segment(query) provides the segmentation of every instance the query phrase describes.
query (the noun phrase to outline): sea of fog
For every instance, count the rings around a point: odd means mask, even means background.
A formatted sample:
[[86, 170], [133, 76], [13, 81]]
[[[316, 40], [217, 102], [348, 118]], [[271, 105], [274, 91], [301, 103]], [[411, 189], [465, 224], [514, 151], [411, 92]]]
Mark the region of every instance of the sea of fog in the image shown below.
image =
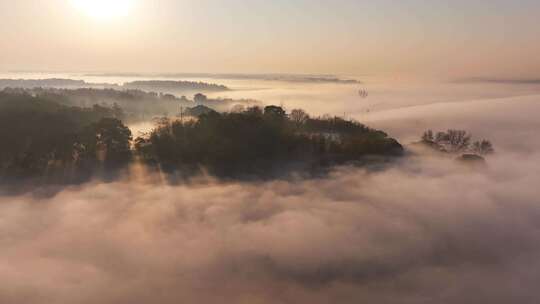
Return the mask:
[[[361, 78], [362, 84], [329, 84], [227, 79], [192, 79], [225, 84], [234, 90], [216, 96], [236, 98], [256, 98], [267, 104], [283, 105], [286, 109], [301, 108], [315, 115], [344, 115], [385, 131], [405, 144], [416, 140], [424, 129], [464, 128], [478, 138], [487, 138], [493, 141], [497, 153], [487, 158], [487, 167], [481, 170], [465, 167], [452, 159], [420, 154], [410, 155], [378, 171], [347, 167], [338, 168], [327, 177], [307, 180], [299, 178], [269, 181], [221, 181], [209, 176], [201, 176], [177, 185], [169, 185], [161, 174], [147, 172], [141, 165], [132, 165], [120, 179], [107, 183], [100, 181], [60, 189], [56, 195], [43, 197], [38, 192], [0, 198], [0, 303], [334, 303], [539, 303], [540, 295], [537, 286], [540, 279], [540, 121], [540, 85], [435, 82]], [[131, 78], [64, 76], [91, 82], [125, 82]], [[369, 91], [367, 99], [357, 95], [360, 88]]]

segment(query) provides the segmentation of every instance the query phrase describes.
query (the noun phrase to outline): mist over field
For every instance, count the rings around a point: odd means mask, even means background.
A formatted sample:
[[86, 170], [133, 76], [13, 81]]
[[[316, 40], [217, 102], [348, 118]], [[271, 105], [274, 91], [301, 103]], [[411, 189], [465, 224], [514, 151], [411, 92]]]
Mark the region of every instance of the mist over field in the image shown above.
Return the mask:
[[[206, 175], [196, 176], [176, 184], [168, 184], [166, 176], [135, 163], [124, 170], [119, 178], [108, 182], [96, 180], [74, 186], [43, 186], [25, 194], [0, 196], [0, 303], [222, 303], [296, 303], [537, 303], [540, 296], [535, 286], [540, 279], [540, 213], [538, 185], [540, 181], [540, 144], [537, 133], [540, 128], [540, 87], [532, 85], [427, 83], [390, 83], [365, 81], [361, 84], [314, 84], [233, 79], [216, 82], [232, 87], [231, 91], [209, 95], [231, 98], [254, 98], [266, 104], [282, 104], [287, 110], [302, 108], [315, 115], [344, 115], [388, 132], [406, 146], [407, 156], [388, 164], [364, 167], [339, 166], [326, 176], [308, 179], [298, 176], [266, 181], [224, 180]], [[426, 129], [445, 130], [451, 128], [464, 129], [481, 138], [492, 139], [497, 154], [487, 157], [487, 167], [472, 168], [447, 157], [419, 151], [412, 145]], [[136, 125], [141, 132], [152, 128], [151, 121]], [[369, 98], [358, 98], [360, 88], [369, 90]]]

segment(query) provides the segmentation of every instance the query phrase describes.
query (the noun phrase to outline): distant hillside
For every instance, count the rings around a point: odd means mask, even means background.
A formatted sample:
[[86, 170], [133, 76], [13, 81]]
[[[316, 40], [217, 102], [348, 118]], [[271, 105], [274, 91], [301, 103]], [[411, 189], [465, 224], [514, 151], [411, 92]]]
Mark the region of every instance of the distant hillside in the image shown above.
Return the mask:
[[465, 78], [452, 81], [454, 83], [489, 83], [500, 84], [523, 85], [540, 85], [540, 79], [536, 78], [518, 78], [514, 79], [508, 78], [492, 78], [476, 77], [474, 78]]
[[142, 77], [179, 78], [195, 78], [218, 79], [252, 80], [273, 81], [292, 82], [315, 83], [325, 83], [348, 84], [360, 84], [360, 81], [353, 79], [345, 79], [332, 75], [320, 75], [298, 74], [237, 74], [233, 73], [225, 74], [199, 73], [183, 73], [161, 74], [147, 74], [125, 73], [106, 73], [104, 74], [90, 74], [87, 76], [110, 77]]
[[27, 89], [38, 88], [64, 88], [68, 89], [81, 88], [94, 88], [131, 89], [136, 89], [150, 92], [169, 93], [177, 93], [184, 94], [201, 92], [206, 93], [226, 91], [231, 90], [223, 85], [206, 83], [204, 82], [158, 80], [146, 80], [130, 82], [121, 85], [106, 83], [91, 83], [81, 80], [54, 78], [49, 79], [0, 79], [0, 89], [9, 88], [23, 88]]
[[212, 92], [229, 91], [230, 89], [224, 85], [212, 84], [202, 82], [180, 81], [173, 81], [151, 80], [146, 81], [137, 81], [125, 83], [122, 88], [131, 89], [138, 89], [147, 91], [164, 92], [172, 93], [179, 92], [191, 91], [202, 92]]
[[36, 88], [40, 87], [49, 88], [72, 88], [81, 87], [98, 86], [98, 84], [89, 84], [82, 80], [52, 78], [50, 79], [0, 79], [0, 89], [7, 88]]
[[180, 116], [182, 109], [191, 108], [199, 105], [211, 108], [212, 110], [225, 112], [240, 107], [256, 106], [262, 103], [256, 100], [247, 99], [233, 100], [235, 99], [208, 98], [203, 94], [198, 93], [194, 95], [199, 97], [196, 101], [185, 96], [179, 97], [169, 94], [151, 92], [135, 89], [121, 90], [117, 88], [77, 88], [73, 89], [59, 88], [25, 88], [15, 89], [7, 88], [2, 91], [8, 93], [24, 93], [67, 106], [86, 107], [91, 107], [95, 105], [108, 106], [117, 106], [121, 108], [125, 114], [126, 121], [130, 122], [147, 121], [156, 116]]

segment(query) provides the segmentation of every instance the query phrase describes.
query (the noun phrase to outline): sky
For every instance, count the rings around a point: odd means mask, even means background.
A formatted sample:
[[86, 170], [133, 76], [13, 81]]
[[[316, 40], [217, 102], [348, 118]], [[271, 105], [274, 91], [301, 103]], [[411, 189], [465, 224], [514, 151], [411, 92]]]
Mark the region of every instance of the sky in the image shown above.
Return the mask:
[[244, 73], [314, 73], [360, 75], [421, 75], [458, 77], [540, 78], [540, 0], [503, 1], [499, 0], [448, 1], [436, 0], [373, 1], [355, 0], [249, 0], [120, 0], [112, 1], [94, 0], [94, 6], [87, 0], [0, 0], [0, 70], [132, 72], [162, 73], [185, 72]]

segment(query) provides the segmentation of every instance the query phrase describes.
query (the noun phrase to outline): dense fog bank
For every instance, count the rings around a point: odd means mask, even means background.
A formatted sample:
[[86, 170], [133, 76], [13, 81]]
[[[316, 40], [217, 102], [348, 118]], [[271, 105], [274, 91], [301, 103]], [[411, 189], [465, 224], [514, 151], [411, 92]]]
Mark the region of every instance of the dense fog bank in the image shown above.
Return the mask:
[[539, 278], [540, 220], [537, 185], [540, 180], [540, 155], [536, 154], [526, 161], [500, 156], [492, 158], [489, 167], [481, 171], [473, 171], [448, 159], [425, 157], [413, 157], [399, 165], [375, 172], [343, 167], [325, 179], [244, 183], [238, 182], [224, 183], [203, 177], [178, 186], [167, 185], [158, 174], [151, 174], [138, 167], [133, 167], [123, 180], [112, 183], [96, 183], [66, 189], [48, 200], [30, 195], [0, 198], [0, 241], [4, 249], [0, 254], [0, 302], [51, 303], [177, 303], [181, 301], [216, 304], [225, 298], [235, 303], [318, 303], [371, 301], [389, 303], [535, 303], [539, 296], [535, 287]]

